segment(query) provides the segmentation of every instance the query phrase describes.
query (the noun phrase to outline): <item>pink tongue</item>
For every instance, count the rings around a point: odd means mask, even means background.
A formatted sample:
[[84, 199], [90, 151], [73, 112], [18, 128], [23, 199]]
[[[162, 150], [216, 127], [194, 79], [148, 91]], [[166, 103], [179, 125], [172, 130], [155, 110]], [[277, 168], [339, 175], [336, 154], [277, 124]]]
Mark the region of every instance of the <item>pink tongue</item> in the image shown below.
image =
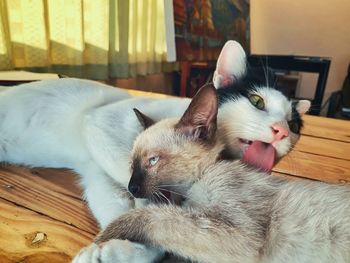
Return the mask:
[[243, 162], [244, 162], [255, 167], [259, 168], [264, 171], [269, 172], [271, 172], [273, 165], [274, 165], [275, 157], [276, 152], [274, 147], [270, 144], [265, 143], [260, 141], [253, 141], [245, 152], [243, 158]]

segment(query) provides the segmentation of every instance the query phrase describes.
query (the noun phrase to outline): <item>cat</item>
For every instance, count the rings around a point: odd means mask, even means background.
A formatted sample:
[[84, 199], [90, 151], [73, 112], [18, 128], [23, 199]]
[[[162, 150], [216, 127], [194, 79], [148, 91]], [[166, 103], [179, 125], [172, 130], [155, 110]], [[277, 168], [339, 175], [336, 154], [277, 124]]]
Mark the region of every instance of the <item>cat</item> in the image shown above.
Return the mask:
[[[196, 95], [182, 117], [163, 120], [149, 127], [137, 137], [132, 152], [132, 175], [129, 186], [136, 197], [150, 198], [159, 196], [163, 190], [175, 191], [187, 198], [182, 206], [158, 204], [132, 210], [111, 223], [108, 227], [97, 236], [96, 243], [81, 252], [76, 258], [83, 258], [86, 254], [93, 255], [96, 262], [110, 262], [104, 260], [104, 246], [115, 239], [124, 239], [148, 245], [164, 251], [168, 251], [193, 262], [249, 262], [253, 263], [296, 262], [350, 262], [350, 203], [346, 201], [350, 199], [350, 186], [330, 185], [315, 181], [289, 180], [269, 175], [255, 169], [247, 167], [239, 161], [220, 160], [220, 153], [225, 147], [217, 130], [217, 118], [218, 104], [214, 86], [207, 85]], [[89, 256], [86, 262], [93, 262]]]
[[[110, 222], [132, 208], [143, 206], [146, 200], [132, 199], [126, 191], [130, 178], [129, 169], [129, 154], [136, 136], [143, 130], [132, 109], [136, 108], [140, 109], [156, 121], [169, 117], [181, 116], [190, 103], [189, 99], [170, 98], [166, 99], [142, 98], [133, 98], [123, 90], [90, 81], [69, 79], [49, 80], [10, 87], [0, 88], [0, 161], [25, 165], [57, 168], [62, 167], [70, 168], [79, 174], [85, 197], [92, 212], [103, 230]], [[265, 80], [253, 74], [256, 70], [247, 66], [245, 52], [236, 41], [227, 41], [220, 54], [213, 81], [220, 94], [221, 104], [218, 117], [219, 131], [225, 139], [225, 157], [242, 158], [245, 162], [269, 171], [277, 160], [288, 152], [299, 138], [301, 124], [301, 116], [310, 108], [310, 102], [305, 100], [292, 102], [276, 90], [268, 86]], [[262, 156], [266, 156], [265, 160], [260, 160]]]

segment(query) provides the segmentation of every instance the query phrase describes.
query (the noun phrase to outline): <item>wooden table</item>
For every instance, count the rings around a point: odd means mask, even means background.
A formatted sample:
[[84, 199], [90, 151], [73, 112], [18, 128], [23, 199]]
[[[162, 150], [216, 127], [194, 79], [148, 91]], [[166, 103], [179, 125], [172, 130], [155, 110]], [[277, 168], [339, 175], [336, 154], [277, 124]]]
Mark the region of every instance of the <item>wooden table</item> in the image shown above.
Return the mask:
[[[71, 258], [77, 253], [80, 248], [90, 243], [98, 229], [85, 204], [81, 198], [81, 191], [75, 184], [76, 176], [70, 172], [66, 170], [29, 168], [9, 165], [0, 168], [0, 263], [15, 262], [24, 262], [28, 263], [35, 262], [70, 262]], [[333, 183], [350, 183], [350, 121], [345, 121], [312, 116], [305, 116], [305, 126], [300, 140], [291, 153], [279, 162], [274, 170], [274, 174], [295, 178], [305, 178]], [[144, 94], [141, 92], [131, 92], [135, 94]]]

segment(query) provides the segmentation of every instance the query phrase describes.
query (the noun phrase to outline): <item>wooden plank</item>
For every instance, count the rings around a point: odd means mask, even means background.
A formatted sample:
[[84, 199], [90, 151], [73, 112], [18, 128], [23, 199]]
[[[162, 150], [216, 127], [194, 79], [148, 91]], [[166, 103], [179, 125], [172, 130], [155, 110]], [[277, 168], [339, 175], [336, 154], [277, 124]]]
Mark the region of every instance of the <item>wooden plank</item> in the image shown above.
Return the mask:
[[323, 181], [333, 183], [350, 183], [350, 162], [347, 160], [340, 159], [317, 155], [309, 153], [300, 152], [293, 149], [287, 156], [283, 157], [279, 163], [274, 167], [273, 171], [289, 175], [294, 175], [300, 177], [309, 178], [315, 180]]
[[92, 219], [91, 215], [86, 206], [85, 202], [57, 190], [61, 188], [53, 183], [38, 176], [31, 174], [27, 169], [23, 168], [20, 173], [4, 169], [0, 169], [0, 195], [2, 198], [37, 212], [79, 228], [87, 232], [96, 233], [98, 228], [96, 222]]
[[73, 172], [66, 169], [43, 168], [31, 168], [30, 170], [32, 174], [33, 174], [53, 184], [52, 187], [56, 187], [58, 192], [71, 196], [78, 199], [82, 199], [83, 193], [82, 189], [79, 186], [79, 179], [77, 175]]
[[34, 176], [30, 178], [40, 177], [47, 182], [44, 182], [46, 186], [50, 185], [47, 187], [56, 192], [71, 196], [77, 199], [82, 199], [82, 189], [78, 185], [78, 176], [71, 171], [67, 169], [42, 168], [31, 168], [23, 166], [15, 165], [4, 165], [6, 166], [1, 166], [2, 170], [5, 170], [19, 175], [23, 174], [25, 176], [30, 174], [30, 175]]
[[0, 263], [12, 262], [41, 263], [53, 262], [58, 263], [66, 263], [70, 262], [73, 256], [84, 246], [88, 245], [93, 238], [95, 233], [89, 233], [77, 228], [61, 222], [56, 221], [50, 218], [6, 201], [0, 198], [0, 231], [1, 235], [0, 242]]
[[290, 180], [300, 179], [304, 179], [308, 180], [309, 179], [299, 177], [286, 174], [285, 174], [278, 172], [272, 171], [271, 175], [272, 174], [274, 176], [282, 177], [282, 178]]
[[303, 135], [301, 135], [300, 139], [296, 145], [294, 149], [298, 151], [310, 153], [318, 155], [327, 156], [340, 159], [350, 160], [350, 142], [346, 142], [333, 140], [314, 137]]
[[285, 174], [280, 172], [272, 171], [271, 175], [272, 174], [274, 176], [282, 177], [282, 178], [290, 180], [298, 180], [298, 179], [302, 180], [306, 180], [310, 181], [311, 180], [316, 181], [320, 181], [315, 179], [302, 177], [295, 175]]
[[335, 119], [315, 116], [305, 115], [303, 117], [305, 126], [300, 133], [311, 136], [348, 142], [350, 142], [350, 121]]

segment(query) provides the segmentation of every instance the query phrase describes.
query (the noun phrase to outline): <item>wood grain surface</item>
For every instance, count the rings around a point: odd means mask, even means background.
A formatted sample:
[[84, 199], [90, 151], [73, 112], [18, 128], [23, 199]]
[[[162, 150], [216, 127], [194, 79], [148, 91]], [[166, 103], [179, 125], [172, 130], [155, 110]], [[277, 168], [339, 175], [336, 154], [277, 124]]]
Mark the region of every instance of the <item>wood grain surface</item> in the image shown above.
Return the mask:
[[81, 247], [90, 243], [94, 235], [79, 228], [53, 219], [49, 216], [33, 211], [28, 208], [19, 206], [12, 202], [5, 201], [4, 199], [0, 198], [0, 263], [11, 262], [38, 262], [42, 263], [57, 262], [69, 262], [74, 255], [79, 251]]
[[[56, 169], [31, 168], [11, 165], [2, 165], [0, 169], [0, 263], [14, 262], [39, 263], [50, 262], [57, 263], [70, 262], [72, 257], [78, 252], [81, 247], [88, 245], [98, 231], [98, 227], [81, 197], [81, 190], [78, 185], [78, 177], [70, 170]], [[301, 178], [342, 184], [350, 182], [350, 122], [305, 115], [305, 124], [300, 140], [293, 150], [278, 163], [274, 169], [273, 175], [285, 177], [292, 180]], [[136, 95], [151, 95], [148, 93], [135, 91]]]
[[332, 140], [336, 140], [350, 143], [350, 126], [349, 121], [334, 119], [322, 117], [319, 117], [308, 115], [303, 116], [304, 122], [304, 127], [301, 134], [307, 135], [313, 137], [323, 138]]

